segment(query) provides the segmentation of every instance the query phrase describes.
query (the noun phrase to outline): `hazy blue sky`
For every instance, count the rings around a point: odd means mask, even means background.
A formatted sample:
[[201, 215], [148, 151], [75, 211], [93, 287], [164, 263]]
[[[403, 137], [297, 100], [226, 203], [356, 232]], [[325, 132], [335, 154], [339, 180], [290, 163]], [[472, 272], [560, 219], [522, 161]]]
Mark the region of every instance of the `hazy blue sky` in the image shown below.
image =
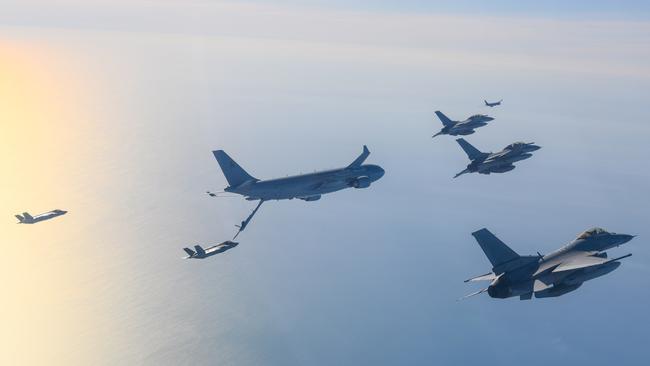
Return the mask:
[[[648, 168], [650, 60], [648, 6], [641, 2], [579, 2], [569, 6], [559, 2], [525, 6], [509, 1], [483, 5], [415, 2], [338, 4], [173, 2], [69, 2], [53, 4], [34, 2], [8, 4], [0, 15], [1, 96], [3, 204], [7, 212], [2, 231], [7, 248], [0, 267], [8, 281], [1, 339], [11, 350], [0, 356], [3, 364], [292, 365], [451, 365], [646, 364], [650, 266]], [[459, 303], [455, 299], [481, 287], [462, 283], [463, 279], [489, 271], [489, 264], [469, 233], [486, 226], [521, 254], [552, 251], [592, 225], [640, 236], [614, 253], [635, 253], [616, 271], [560, 298], [525, 302], [477, 297]], [[210, 151], [222, 147], [256, 178], [267, 178], [346, 165], [360, 153], [364, 143], [372, 152], [368, 162], [383, 166], [387, 175], [368, 189], [339, 192], [312, 203], [292, 201], [265, 203], [235, 249], [206, 261], [182, 261], [182, 246], [225, 241], [255, 205], [240, 198], [210, 199], [203, 192], [224, 188], [225, 181]], [[508, 174], [451, 178], [468, 163], [452, 137], [429, 138], [441, 125], [432, 113], [439, 108], [456, 120], [481, 111], [497, 119], [467, 139], [482, 150], [497, 150], [516, 140], [534, 142], [544, 147]], [[13, 223], [11, 215], [23, 211], [44, 211], [55, 208], [71, 210], [67, 216], [28, 228]], [[482, 99], [505, 99], [501, 108], [485, 109]], [[30, 352], [34, 343], [45, 345], [39, 352]]]

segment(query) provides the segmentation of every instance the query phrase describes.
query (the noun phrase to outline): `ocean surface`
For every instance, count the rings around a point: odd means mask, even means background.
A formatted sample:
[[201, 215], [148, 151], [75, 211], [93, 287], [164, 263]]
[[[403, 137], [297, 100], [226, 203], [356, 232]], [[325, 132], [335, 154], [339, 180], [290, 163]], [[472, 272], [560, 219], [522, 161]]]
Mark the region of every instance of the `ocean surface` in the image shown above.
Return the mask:
[[[399, 40], [433, 21], [398, 19], [395, 38], [370, 39], [370, 29], [345, 42], [305, 23], [307, 35], [282, 29], [243, 35], [187, 29], [169, 33], [157, 28], [131, 29], [6, 26], [2, 29], [0, 59], [2, 208], [0, 273], [4, 279], [0, 363], [67, 365], [454, 365], [643, 364], [647, 348], [650, 294], [649, 195], [648, 53], [646, 45], [647, 26], [613, 28], [615, 35], [600, 41], [617, 49], [616, 55], [601, 49], [591, 36], [607, 32], [600, 25], [582, 26], [568, 37], [549, 29], [539, 37], [487, 21], [479, 29], [502, 26], [496, 34], [517, 39], [493, 49], [464, 37], [458, 48], [434, 32], [402, 44]], [[634, 253], [618, 270], [562, 297], [528, 301], [491, 299], [487, 295], [456, 301], [481, 286], [462, 282], [491, 268], [470, 232], [487, 227], [520, 254], [552, 251], [592, 226], [640, 236], [612, 253]], [[344, 166], [356, 158], [365, 143], [371, 151], [368, 162], [383, 166], [387, 175], [366, 190], [343, 190], [311, 203], [296, 200], [265, 203], [239, 240], [239, 247], [202, 261], [182, 260], [184, 246], [211, 245], [230, 239], [255, 204], [240, 198], [210, 198], [204, 191], [224, 189], [226, 182], [210, 151], [223, 148], [255, 178], [269, 178]], [[515, 141], [534, 142], [543, 147], [509, 174], [453, 176], [467, 165], [467, 158], [451, 136], [430, 137], [441, 128], [435, 109], [457, 120], [481, 112], [497, 118], [466, 139], [483, 151], [496, 151]], [[12, 215], [26, 210], [33, 214], [57, 208], [70, 211], [64, 216], [32, 226], [14, 224]], [[371, 14], [362, 25], [380, 32], [382, 18]], [[503, 106], [489, 109], [482, 102], [504, 98]], [[472, 21], [441, 19], [462, 26]], [[526, 40], [542, 42], [537, 49]]]

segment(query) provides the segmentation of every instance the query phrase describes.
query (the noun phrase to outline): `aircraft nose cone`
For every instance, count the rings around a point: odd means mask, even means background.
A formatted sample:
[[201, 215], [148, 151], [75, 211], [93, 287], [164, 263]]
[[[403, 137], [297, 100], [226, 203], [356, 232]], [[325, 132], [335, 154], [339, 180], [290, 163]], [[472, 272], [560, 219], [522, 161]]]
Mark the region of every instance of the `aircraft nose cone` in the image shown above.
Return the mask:
[[635, 236], [636, 235], [621, 234], [620, 236], [621, 240], [621, 244], [627, 243], [628, 242], [632, 240]]
[[376, 179], [380, 179], [385, 173], [384, 169], [380, 167], [377, 167], [377, 170], [375, 174], [376, 174]]
[[486, 121], [491, 121], [495, 119], [492, 117], [486, 117]]
[[536, 151], [542, 148], [541, 147], [541, 146], [536, 145], [532, 144], [530, 145], [529, 146], [529, 150], [532, 151]]

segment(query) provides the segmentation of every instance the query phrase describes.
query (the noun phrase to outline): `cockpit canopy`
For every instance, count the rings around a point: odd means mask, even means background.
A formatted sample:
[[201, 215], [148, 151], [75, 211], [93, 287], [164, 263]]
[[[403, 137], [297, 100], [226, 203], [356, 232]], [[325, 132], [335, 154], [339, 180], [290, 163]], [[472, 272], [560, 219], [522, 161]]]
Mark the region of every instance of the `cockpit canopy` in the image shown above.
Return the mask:
[[476, 114], [471, 116], [470, 115], [469, 119], [474, 119], [487, 117], [486, 115], [482, 114]]
[[609, 233], [605, 230], [601, 228], [595, 227], [597, 228], [592, 228], [586, 231], [579, 235], [577, 239], [586, 239], [595, 236], [606, 234], [608, 234]]
[[523, 146], [528, 145], [524, 142], [516, 142], [511, 144], [510, 144], [504, 149], [511, 150], [512, 150], [523, 147]]

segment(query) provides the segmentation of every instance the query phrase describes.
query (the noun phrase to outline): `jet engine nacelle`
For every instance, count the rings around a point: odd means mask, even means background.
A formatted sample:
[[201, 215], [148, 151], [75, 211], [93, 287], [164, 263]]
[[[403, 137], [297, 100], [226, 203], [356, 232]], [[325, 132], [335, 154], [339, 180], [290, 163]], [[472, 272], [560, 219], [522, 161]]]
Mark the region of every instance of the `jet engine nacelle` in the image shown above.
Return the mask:
[[527, 294], [532, 291], [532, 282], [512, 284], [504, 278], [502, 277], [494, 281], [488, 288], [488, 295], [493, 298], [500, 298], [502, 299]]
[[564, 279], [563, 284], [570, 285], [578, 285], [586, 281], [600, 277], [605, 275], [613, 271], [619, 267], [622, 264], [618, 261], [606, 263], [598, 266], [589, 267], [570, 275]]
[[490, 169], [491, 172], [496, 173], [504, 173], [512, 170], [516, 167], [514, 165], [510, 165], [508, 166], [501, 166]]
[[579, 283], [577, 284], [569, 285], [563, 284], [554, 286], [548, 289], [535, 293], [535, 298], [539, 298], [558, 297], [570, 292], [577, 290], [583, 283]]
[[371, 185], [372, 181], [369, 177], [362, 176], [357, 178], [350, 183], [350, 186], [359, 189], [363, 188], [367, 188]]
[[315, 201], [319, 200], [321, 197], [321, 195], [315, 195], [313, 196], [303, 197], [299, 199], [309, 202], [314, 201]]

